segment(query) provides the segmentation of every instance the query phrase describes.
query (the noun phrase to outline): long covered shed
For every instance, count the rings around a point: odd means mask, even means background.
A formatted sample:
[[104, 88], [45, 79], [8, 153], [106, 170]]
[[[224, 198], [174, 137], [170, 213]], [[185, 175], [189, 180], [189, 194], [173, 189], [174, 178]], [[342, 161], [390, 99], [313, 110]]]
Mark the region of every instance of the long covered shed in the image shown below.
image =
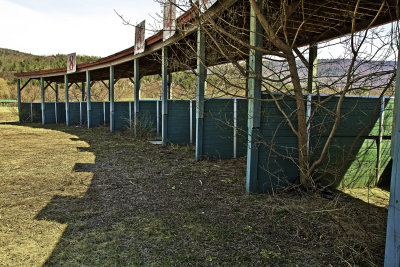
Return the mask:
[[[222, 100], [233, 115], [232, 120], [235, 126], [229, 144], [232, 148], [232, 153], [226, 154], [225, 158], [243, 155], [247, 155], [247, 164], [246, 187], [248, 192], [263, 192], [271, 189], [270, 178], [266, 175], [264, 167], [260, 167], [264, 152], [258, 145], [257, 133], [263, 130], [262, 109], [271, 109], [262, 105], [261, 83], [263, 54], [282, 53], [281, 48], [273, 38], [286, 40], [297, 53], [300, 47], [310, 46], [310, 55], [308, 63], [308, 72], [313, 74], [316, 44], [377, 26], [397, 21], [399, 16], [399, 1], [389, 0], [376, 1], [360, 0], [345, 1], [319, 0], [285, 1], [284, 6], [281, 0], [262, 1], [258, 0], [218, 0], [204, 12], [195, 5], [176, 20], [177, 30], [172, 37], [163, 41], [163, 30], [145, 40], [145, 51], [136, 55], [134, 46], [94, 62], [78, 65], [75, 73], [67, 74], [66, 68], [14, 74], [17, 78], [18, 105], [21, 119], [24, 107], [21, 101], [21, 92], [30, 80], [40, 80], [42, 101], [37, 109], [41, 114], [40, 120], [43, 124], [48, 123], [48, 106], [45, 100], [45, 88], [54, 84], [65, 83], [65, 104], [55, 107], [63, 110], [63, 121], [70, 126], [73, 106], [68, 99], [68, 88], [74, 83], [86, 82], [87, 103], [85, 108], [88, 128], [100, 124], [95, 107], [91, 100], [90, 90], [92, 82], [109, 80], [110, 102], [102, 104], [102, 117], [109, 118], [110, 130], [114, 131], [118, 125], [118, 111], [114, 102], [114, 83], [120, 78], [130, 78], [134, 83], [134, 101], [128, 104], [133, 127], [138, 123], [142, 112], [148, 108], [157, 111], [157, 124], [162, 134], [162, 141], [164, 145], [181, 133], [173, 130], [181, 124], [173, 115], [182, 112], [178, 105], [168, 100], [169, 73], [196, 69], [197, 81], [196, 99], [185, 103], [187, 111], [185, 130], [189, 139], [196, 144], [196, 159], [225, 155], [222, 149], [218, 151], [213, 150], [218, 134], [213, 130], [204, 114], [214, 108], [211, 102], [205, 104], [204, 91], [206, 79], [206, 68], [226, 63], [248, 60], [248, 98], [244, 99]], [[390, 266], [398, 266], [400, 260], [398, 250], [400, 237], [398, 228], [400, 224], [398, 197], [400, 193], [400, 184], [396, 184], [398, 160], [398, 134], [392, 137], [394, 145], [391, 199], [389, 211], [387, 252], [385, 262]], [[139, 99], [140, 81], [142, 77], [159, 73], [162, 77], [162, 101], [147, 105]], [[225, 48], [217, 50], [215, 40], [206, 39], [206, 33], [217, 29], [225, 36], [233, 39], [234, 46], [222, 38], [218, 40]], [[265, 26], [268, 21], [259, 21], [263, 17], [271, 21], [284, 21], [284, 31], [280, 27], [274, 32], [265, 32]], [[237, 133], [240, 129], [248, 133], [244, 139], [237, 138]], [[282, 162], [294, 170], [292, 176], [296, 176], [296, 167], [292, 163]], [[399, 119], [394, 127], [395, 135], [400, 129]], [[312, 84], [313, 75], [309, 75], [309, 84]], [[396, 94], [400, 85], [397, 79]], [[56, 120], [58, 115], [52, 110]], [[82, 117], [82, 104], [79, 111]], [[305, 62], [305, 58], [298, 54]]]

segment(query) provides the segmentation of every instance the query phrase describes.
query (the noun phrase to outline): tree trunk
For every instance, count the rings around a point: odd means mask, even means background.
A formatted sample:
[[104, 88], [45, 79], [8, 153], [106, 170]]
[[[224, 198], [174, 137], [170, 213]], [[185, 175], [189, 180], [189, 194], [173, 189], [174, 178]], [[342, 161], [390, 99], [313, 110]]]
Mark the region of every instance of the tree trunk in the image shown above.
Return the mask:
[[297, 112], [298, 127], [297, 131], [298, 147], [298, 160], [300, 175], [300, 182], [303, 187], [307, 189], [311, 189], [313, 185], [313, 182], [309, 173], [309, 161], [307, 143], [307, 135], [306, 112], [306, 108], [303, 94], [299, 76], [294, 55], [291, 53], [287, 58], [289, 66], [290, 76], [291, 74], [291, 80], [293, 84], [296, 102]]

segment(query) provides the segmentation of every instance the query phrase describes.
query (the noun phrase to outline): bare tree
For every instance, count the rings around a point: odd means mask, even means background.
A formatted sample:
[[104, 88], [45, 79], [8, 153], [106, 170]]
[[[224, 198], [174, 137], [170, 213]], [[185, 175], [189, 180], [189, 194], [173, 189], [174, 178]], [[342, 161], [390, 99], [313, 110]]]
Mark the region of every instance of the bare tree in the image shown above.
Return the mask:
[[[330, 59], [320, 60], [318, 76], [311, 85], [315, 98], [306, 97], [311, 91], [308, 82], [308, 70], [313, 63], [306, 59], [309, 48], [304, 33], [316, 31], [312, 28], [314, 15], [323, 11], [323, 4], [316, 10], [310, 10], [303, 1], [265, 1], [261, 7], [255, 0], [250, 0], [234, 6], [215, 17], [208, 16], [200, 9], [198, 1], [183, 5], [177, 4], [181, 9], [196, 8], [202, 22], [198, 25], [206, 34], [206, 48], [208, 72], [214, 79], [208, 79], [208, 83], [219, 96], [247, 96], [247, 80], [250, 74], [246, 62], [250, 49], [263, 52], [262, 88], [269, 99], [256, 99], [262, 101], [272, 101], [285, 119], [288, 126], [297, 139], [296, 156], [290, 159], [298, 166], [300, 184], [307, 189], [315, 188], [315, 182], [325, 176], [328, 170], [324, 170], [323, 165], [343, 117], [343, 103], [348, 94], [376, 95], [380, 99], [392, 92], [395, 70], [395, 56], [398, 49], [397, 38], [399, 30], [397, 24], [376, 28], [372, 27], [377, 20], [386, 10], [385, 1], [380, 1], [374, 5], [374, 9], [368, 13], [368, 24], [363, 26], [364, 30], [360, 32], [359, 18], [364, 16], [357, 1], [351, 11], [338, 8], [339, 16], [351, 22], [350, 34], [339, 39], [317, 43], [321, 52], [340, 50], [339, 54], [333, 52]], [[195, 64], [193, 58], [181, 56], [196, 53], [195, 38], [187, 38], [186, 46], [171, 47], [174, 62], [170, 64], [178, 69], [190, 69], [196, 74]], [[318, 141], [318, 148], [310, 149], [310, 129], [313, 116], [322, 110], [332, 119], [326, 126], [327, 137]], [[264, 30], [262, 34], [264, 42], [263, 47], [254, 47], [249, 44], [250, 29], [248, 23], [250, 5]], [[369, 125], [365, 125], [354, 139], [346, 158], [350, 159], [357, 140], [364, 134]], [[285, 106], [285, 102], [280, 100], [286, 97], [295, 100], [295, 109], [288, 110]], [[333, 111], [324, 105], [334, 98], [337, 102]], [[379, 100], [371, 114], [372, 119], [379, 111]], [[307, 114], [308, 104], [314, 107], [311, 114]], [[274, 151], [282, 157], [290, 157], [290, 155], [282, 155], [276, 150]], [[182, 27], [177, 30], [184, 32], [186, 28]], [[318, 42], [318, 38], [314, 35], [314, 40]]]

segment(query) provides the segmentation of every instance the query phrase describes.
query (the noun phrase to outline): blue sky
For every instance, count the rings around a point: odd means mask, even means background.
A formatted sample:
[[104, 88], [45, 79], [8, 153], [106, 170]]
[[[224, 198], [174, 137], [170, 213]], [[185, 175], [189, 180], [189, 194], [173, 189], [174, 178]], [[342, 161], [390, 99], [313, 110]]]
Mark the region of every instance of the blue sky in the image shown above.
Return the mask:
[[[146, 19], [146, 29], [150, 30], [155, 28], [154, 18], [158, 18], [161, 13], [160, 4], [152, 0], [115, 0], [111, 1], [99, 0], [0, 0], [0, 32], [1, 36], [0, 47], [18, 50], [24, 52], [40, 55], [63, 54], [75, 52], [87, 55], [106, 56], [134, 45], [134, 28], [123, 25], [121, 19], [115, 14], [114, 8], [134, 25]], [[152, 31], [148, 31], [147, 36], [153, 35]]]

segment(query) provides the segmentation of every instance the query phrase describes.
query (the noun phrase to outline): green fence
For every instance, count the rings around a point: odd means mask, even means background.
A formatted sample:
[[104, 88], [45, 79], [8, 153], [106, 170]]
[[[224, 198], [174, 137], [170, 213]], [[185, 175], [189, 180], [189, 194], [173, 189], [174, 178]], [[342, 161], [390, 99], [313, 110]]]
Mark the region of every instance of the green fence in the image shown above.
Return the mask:
[[[321, 179], [324, 183], [338, 187], [343, 186], [350, 187], [373, 186], [378, 183], [390, 161], [390, 150], [393, 113], [393, 98], [346, 97], [342, 105], [340, 122], [330, 144], [325, 158], [317, 170], [316, 176], [324, 174]], [[287, 114], [295, 128], [297, 128], [296, 111], [296, 103], [292, 97], [280, 97], [278, 101], [281, 111], [269, 96], [264, 95], [261, 105], [261, 124], [256, 144], [259, 148], [258, 187], [262, 191], [277, 190], [298, 179], [299, 173], [297, 165], [298, 155], [297, 138], [291, 129], [281, 110]], [[206, 99], [204, 110], [204, 127], [203, 156], [213, 159], [226, 159], [245, 156], [247, 152], [247, 114], [248, 104], [246, 99], [234, 99]], [[333, 126], [338, 97], [312, 96], [313, 104], [310, 109], [311, 119], [309, 149], [312, 160], [318, 159]], [[196, 108], [194, 100], [168, 100], [168, 142], [175, 144], [194, 144], [196, 139]], [[150, 130], [159, 133], [161, 132], [161, 101], [144, 100], [140, 102], [138, 121]], [[124, 102], [115, 102], [115, 130], [122, 130], [129, 127], [134, 118], [134, 102], [126, 101]], [[109, 123], [110, 110], [110, 102], [92, 102], [92, 127]], [[45, 103], [46, 111], [46, 123], [65, 123], [65, 103]], [[69, 107], [70, 125], [86, 124], [87, 113], [85, 102], [70, 102]], [[22, 103], [20, 116], [24, 121], [41, 122], [41, 103]]]

